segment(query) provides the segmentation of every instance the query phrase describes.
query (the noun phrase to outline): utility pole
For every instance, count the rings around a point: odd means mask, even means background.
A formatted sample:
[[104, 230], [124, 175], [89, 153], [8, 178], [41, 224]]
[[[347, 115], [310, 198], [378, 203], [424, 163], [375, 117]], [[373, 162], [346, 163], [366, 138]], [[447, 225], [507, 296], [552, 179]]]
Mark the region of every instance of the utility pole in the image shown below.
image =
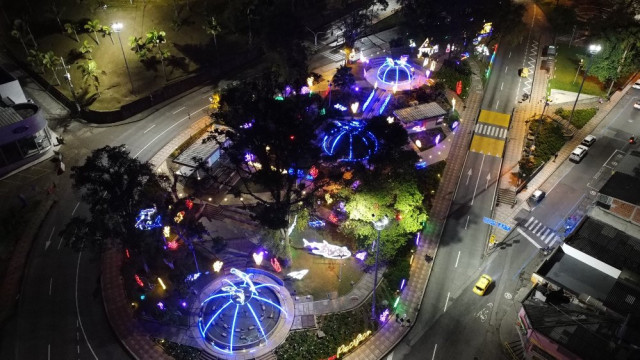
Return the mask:
[[69, 67], [65, 65], [64, 58], [65, 57], [60, 57], [63, 69], [65, 72], [64, 76], [67, 80], [69, 85], [70, 91], [74, 100], [75, 105], [78, 112], [79, 113], [81, 112], [81, 108], [78, 102], [73, 85], [71, 80], [71, 76], [68, 70]]

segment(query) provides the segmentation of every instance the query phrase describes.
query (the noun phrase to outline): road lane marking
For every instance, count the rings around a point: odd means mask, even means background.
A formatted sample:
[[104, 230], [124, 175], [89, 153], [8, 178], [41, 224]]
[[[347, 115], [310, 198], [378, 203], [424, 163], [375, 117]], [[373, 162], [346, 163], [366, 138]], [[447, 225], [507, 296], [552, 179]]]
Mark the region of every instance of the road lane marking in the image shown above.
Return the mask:
[[80, 327], [84, 338], [94, 358], [97, 360], [99, 359], [90, 344], [83, 326], [80, 316], [78, 298], [78, 280], [80, 263], [82, 252], [82, 250], [84, 243], [82, 243], [78, 258], [76, 271], [75, 282], [75, 300], [77, 319], [77, 323]]
[[[134, 157], [135, 158], [136, 158], [148, 147], [160, 137], [177, 125], [184, 121], [191, 118], [185, 117], [180, 120], [176, 122], [161, 133], [158, 135], [153, 139], [138, 152]], [[195, 111], [194, 113], [196, 113], [208, 107], [209, 106], [205, 106]]]
[[[475, 186], [470, 205], [473, 205], [476, 194], [480, 176], [478, 176], [477, 179], [476, 186]], [[479, 170], [479, 174], [481, 173], [483, 166], [483, 165], [485, 158], [486, 155], [484, 153], [483, 155], [480, 168]]]
[[185, 108], [184, 106], [180, 108], [173, 112], [172, 114], [174, 114], [174, 115], [182, 110], [186, 109]]
[[434, 351], [433, 350], [432, 360], [434, 360], [437, 348], [437, 344], [435, 344]]
[[[497, 180], [496, 181], [496, 185], [494, 188], [494, 193], [492, 198], [493, 200], [491, 204], [490, 210], [493, 210], [493, 207], [496, 205], [497, 201], [497, 197], [496, 197], [498, 185]], [[501, 156], [500, 161], [500, 163], [498, 169], [501, 169], [502, 167], [503, 162], [503, 158]], [[499, 177], [500, 175], [499, 170], [497, 176]]]
[[507, 73], [508, 66], [506, 66], [505, 69], [505, 73]]
[[502, 82], [500, 90], [502, 91], [503, 89], [504, 82]]
[[444, 312], [446, 312], [447, 307], [449, 298], [450, 296], [450, 292], [448, 292], [444, 308]]
[[149, 130], [150, 131], [154, 126], [155, 128], [156, 124], [153, 124], [153, 125], [143, 132], [144, 133], [146, 134]]
[[47, 350], [48, 354], [48, 359], [50, 360], [51, 356], [49, 355], [51, 355], [50, 348], [50, 344], [48, 344], [48, 352]]
[[466, 229], [467, 229], [470, 216], [468, 216], [466, 221], [465, 228]]
[[51, 231], [50, 235], [48, 239], [45, 243], [45, 251], [47, 250], [51, 242], [51, 239], [55, 230], [55, 226], [54, 225]]
[[49, 295], [53, 294], [52, 293], [52, 284], [53, 278], [50, 278], [49, 291]]
[[457, 268], [461, 252], [462, 251], [459, 251], [457, 257], [455, 265], [455, 268]]
[[511, 52], [510, 50], [508, 57], [509, 59], [511, 56]]
[[72, 211], [71, 215], [72, 217], [75, 213], [80, 203], [81, 202], [77, 202], [76, 206], [75, 206], [73, 211]]
[[[456, 189], [454, 193], [454, 197], [453, 198], [455, 199], [457, 195], [457, 193], [462, 177], [458, 177], [458, 181], [456, 187]], [[465, 160], [463, 164], [463, 169], [465, 168], [467, 159], [469, 154], [469, 152], [468, 150], [465, 156]]]
[[499, 99], [496, 103], [495, 109], [496, 108], [497, 110], [499, 103]]

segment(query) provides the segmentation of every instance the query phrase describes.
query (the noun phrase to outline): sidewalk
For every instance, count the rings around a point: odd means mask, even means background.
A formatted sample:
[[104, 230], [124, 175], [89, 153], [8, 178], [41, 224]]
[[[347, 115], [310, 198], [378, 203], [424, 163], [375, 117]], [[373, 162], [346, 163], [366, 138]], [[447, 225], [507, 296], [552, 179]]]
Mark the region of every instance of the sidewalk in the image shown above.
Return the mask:
[[[477, 75], [479, 71], [476, 62], [470, 62], [473, 73], [470, 95], [465, 103], [466, 107], [462, 114], [459, 127], [451, 145], [446, 167], [431, 211], [427, 229], [423, 234], [423, 238], [418, 247], [410, 272], [410, 277], [406, 287], [401, 296], [401, 306], [405, 309], [410, 318], [414, 318], [420, 307], [430, 275], [432, 264], [424, 261], [425, 254], [435, 257], [444, 226], [468, 149], [476, 119], [479, 113], [483, 95], [481, 78]], [[409, 331], [411, 327], [405, 327], [394, 321], [389, 321], [364, 344], [356, 348], [354, 352], [345, 357], [349, 359], [380, 359], [395, 347]]]

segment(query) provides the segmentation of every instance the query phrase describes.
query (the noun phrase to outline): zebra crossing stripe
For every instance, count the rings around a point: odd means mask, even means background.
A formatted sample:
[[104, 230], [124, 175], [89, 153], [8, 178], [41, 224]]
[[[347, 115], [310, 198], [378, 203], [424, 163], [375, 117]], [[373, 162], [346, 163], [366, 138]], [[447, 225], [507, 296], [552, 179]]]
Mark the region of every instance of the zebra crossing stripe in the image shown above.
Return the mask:
[[538, 232], [536, 231], [540, 230], [538, 229], [543, 226], [541, 222], [539, 223], [538, 223], [534, 230], [531, 231], [534, 233], [534, 234]]
[[479, 122], [477, 125], [476, 123], [475, 130], [473, 130], [477, 133], [478, 133], [481, 125]]
[[546, 226], [542, 226], [542, 227], [538, 233], [536, 235], [539, 237], [541, 237], [541, 235], [547, 227]]
[[542, 234], [541, 239], [544, 241], [547, 236], [548, 236], [551, 231], [551, 229], [547, 228], [545, 232]]
[[502, 138], [506, 138], [507, 130], [505, 129], [501, 129], [501, 132], [500, 137]]
[[533, 226], [534, 228], [538, 222], [538, 221], [536, 218], [535, 221], [530, 225], [532, 226], [527, 226], [527, 230], [528, 229], [532, 231], [533, 230]]
[[525, 227], [528, 227], [531, 222], [534, 221], [534, 217], [530, 217], [527, 222], [526, 221]]

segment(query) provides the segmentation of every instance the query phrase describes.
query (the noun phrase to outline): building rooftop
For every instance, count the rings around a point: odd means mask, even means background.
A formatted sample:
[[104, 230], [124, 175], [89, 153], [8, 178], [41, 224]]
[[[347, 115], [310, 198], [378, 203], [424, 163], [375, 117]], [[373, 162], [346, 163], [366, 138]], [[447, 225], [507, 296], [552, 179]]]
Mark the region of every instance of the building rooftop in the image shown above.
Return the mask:
[[422, 104], [415, 106], [396, 110], [393, 112], [395, 117], [400, 121], [404, 123], [410, 123], [419, 120], [443, 116], [447, 114], [447, 111], [440, 106], [437, 102], [432, 102], [430, 103]]
[[636, 151], [632, 151], [623, 158], [616, 167], [616, 171], [602, 187], [599, 193], [616, 198], [635, 205], [640, 205], [640, 152]]
[[558, 343], [565, 349], [569, 351], [567, 358], [578, 356], [584, 359], [636, 359], [640, 355], [640, 351], [631, 347], [625, 340], [630, 338], [626, 335], [636, 336], [636, 332], [628, 328], [624, 317], [604, 311], [596, 306], [589, 305], [580, 301], [572, 294], [554, 286], [544, 284], [535, 286], [524, 300], [522, 304], [532, 328]]
[[[209, 132], [206, 132], [190, 146], [176, 157], [173, 161], [175, 163], [187, 166], [192, 168], [196, 168], [198, 164], [198, 161], [207, 160], [214, 152], [218, 150], [219, 146], [218, 142], [214, 141], [203, 142], [203, 140], [209, 136]], [[224, 142], [225, 136], [223, 135], [218, 135], [217, 137], [220, 142]]]
[[10, 107], [0, 107], [0, 127], [2, 127], [17, 123], [23, 120], [23, 118], [14, 108]]

